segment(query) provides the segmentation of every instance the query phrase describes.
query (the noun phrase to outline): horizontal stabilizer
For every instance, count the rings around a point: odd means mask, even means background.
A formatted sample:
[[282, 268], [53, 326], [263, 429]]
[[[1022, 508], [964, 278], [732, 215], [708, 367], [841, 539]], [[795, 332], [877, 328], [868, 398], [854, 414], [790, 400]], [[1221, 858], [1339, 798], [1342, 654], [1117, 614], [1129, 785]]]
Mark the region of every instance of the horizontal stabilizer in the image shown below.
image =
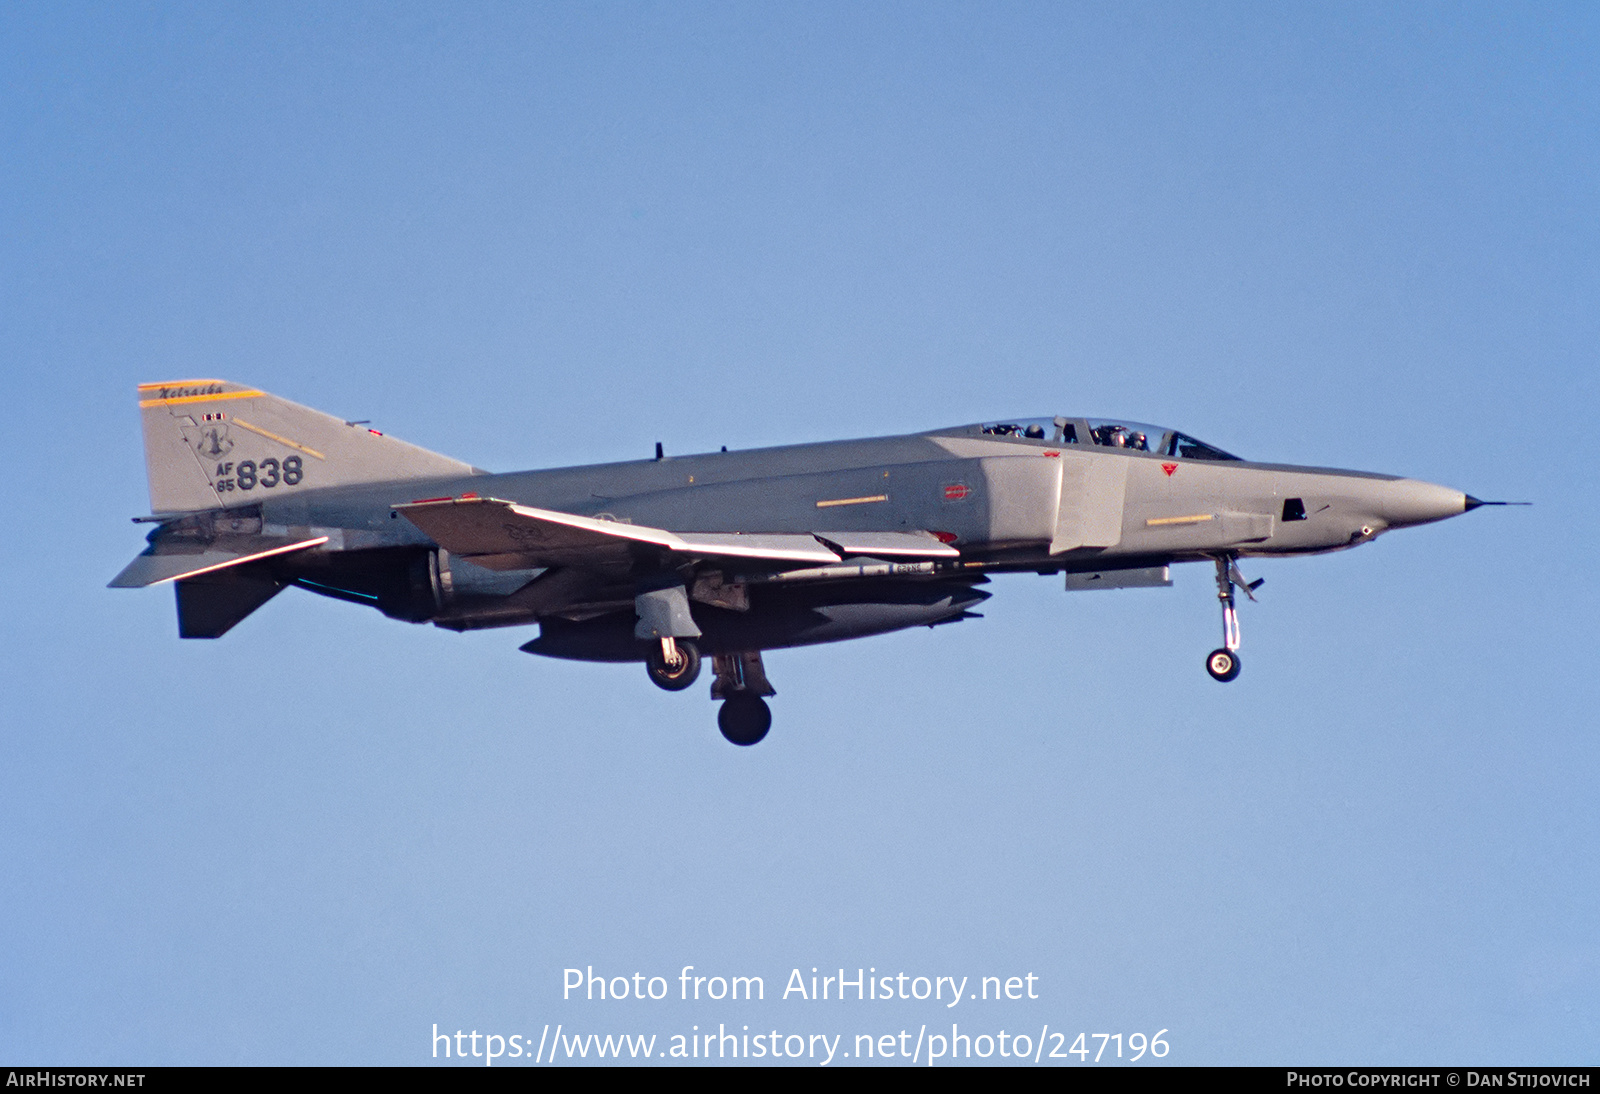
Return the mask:
[[493, 498], [462, 497], [422, 501], [394, 506], [395, 511], [408, 519], [443, 548], [491, 569], [511, 569], [554, 564], [582, 564], [586, 557], [599, 558], [619, 548], [651, 547], [687, 556], [751, 558], [782, 562], [824, 563], [840, 561], [840, 557], [809, 535], [779, 534], [677, 533], [650, 527], [535, 508]]
[[323, 536], [252, 552], [234, 552], [214, 549], [191, 553], [156, 553], [153, 547], [137, 557], [107, 585], [111, 588], [138, 588], [170, 581], [192, 578], [259, 560], [304, 550], [326, 543], [329, 537]]
[[278, 593], [285, 585], [260, 568], [216, 570], [180, 581], [175, 585], [180, 638], [218, 638]]

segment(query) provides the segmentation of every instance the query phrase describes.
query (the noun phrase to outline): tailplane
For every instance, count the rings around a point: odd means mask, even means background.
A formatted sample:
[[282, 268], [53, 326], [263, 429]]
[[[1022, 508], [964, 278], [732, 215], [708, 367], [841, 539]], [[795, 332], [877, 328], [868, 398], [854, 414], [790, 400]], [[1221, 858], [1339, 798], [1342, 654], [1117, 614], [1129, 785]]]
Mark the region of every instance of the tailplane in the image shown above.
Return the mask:
[[220, 380], [192, 380], [139, 385], [139, 392], [152, 514], [164, 515], [242, 505], [291, 490], [363, 483], [464, 476], [483, 473], [463, 462], [446, 457], [247, 386]]

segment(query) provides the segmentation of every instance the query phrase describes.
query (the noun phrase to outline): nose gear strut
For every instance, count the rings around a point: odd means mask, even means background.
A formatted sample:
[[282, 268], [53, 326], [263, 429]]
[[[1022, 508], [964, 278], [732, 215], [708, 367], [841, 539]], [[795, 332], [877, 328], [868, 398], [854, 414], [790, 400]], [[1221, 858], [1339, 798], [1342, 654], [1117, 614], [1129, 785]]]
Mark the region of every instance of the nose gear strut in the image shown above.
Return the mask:
[[1241, 663], [1237, 653], [1240, 644], [1240, 632], [1234, 594], [1235, 587], [1243, 591], [1248, 599], [1255, 602], [1254, 591], [1264, 583], [1264, 578], [1248, 583], [1238, 569], [1233, 554], [1222, 554], [1215, 557], [1218, 598], [1222, 605], [1223, 646], [1207, 655], [1206, 667], [1209, 674], [1220, 682], [1230, 682], [1241, 672]]

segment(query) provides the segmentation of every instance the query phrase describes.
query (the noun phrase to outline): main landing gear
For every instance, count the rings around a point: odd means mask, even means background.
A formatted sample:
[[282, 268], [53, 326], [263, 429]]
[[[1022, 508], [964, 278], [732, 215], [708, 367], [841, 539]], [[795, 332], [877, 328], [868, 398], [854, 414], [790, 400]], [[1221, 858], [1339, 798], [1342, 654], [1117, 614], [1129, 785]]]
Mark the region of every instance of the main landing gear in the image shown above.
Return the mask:
[[[776, 694], [767, 678], [759, 650], [713, 656], [716, 677], [712, 685], [712, 699], [722, 701], [717, 720], [722, 735], [733, 744], [747, 746], [759, 743], [767, 734], [772, 724], [772, 713], [765, 699]], [[700, 675], [703, 657], [694, 641], [686, 638], [663, 637], [653, 643], [645, 660], [650, 680], [665, 691], [680, 691], [692, 686]]]
[[718, 716], [718, 726], [724, 738], [735, 745], [746, 746], [756, 744], [765, 737], [771, 726], [772, 716], [765, 698], [775, 695], [775, 690], [767, 679], [759, 650], [715, 656], [713, 660], [716, 677], [712, 685], [712, 698], [723, 700]]
[[693, 640], [662, 637], [651, 649], [646, 662], [647, 672], [652, 682], [662, 689], [670, 691], [680, 691], [692, 686], [700, 674], [701, 656]]
[[1252, 593], [1264, 583], [1264, 579], [1246, 583], [1231, 555], [1220, 555], [1215, 558], [1218, 597], [1222, 607], [1224, 646], [1207, 654], [1206, 671], [1218, 682], [1230, 682], [1238, 676], [1241, 670], [1241, 663], [1237, 653], [1240, 643], [1240, 632], [1234, 596], [1235, 587], [1240, 588], [1251, 601], [1256, 600]]
[[772, 718], [771, 710], [763, 698], [747, 693], [738, 693], [724, 701], [717, 717], [719, 729], [724, 737], [733, 744], [743, 746], [753, 745], [764, 739], [771, 726]]

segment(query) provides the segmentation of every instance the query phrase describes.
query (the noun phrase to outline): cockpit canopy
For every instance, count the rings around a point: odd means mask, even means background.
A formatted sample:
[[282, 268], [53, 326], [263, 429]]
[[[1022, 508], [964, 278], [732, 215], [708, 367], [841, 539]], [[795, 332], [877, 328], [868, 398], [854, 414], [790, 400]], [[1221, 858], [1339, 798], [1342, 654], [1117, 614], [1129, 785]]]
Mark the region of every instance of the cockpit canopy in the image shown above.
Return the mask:
[[984, 435], [1010, 437], [1052, 445], [1087, 444], [1183, 459], [1236, 461], [1240, 458], [1178, 431], [1150, 424], [1106, 419], [1079, 419], [1059, 417], [1048, 419], [1018, 419], [982, 424], [977, 429]]

